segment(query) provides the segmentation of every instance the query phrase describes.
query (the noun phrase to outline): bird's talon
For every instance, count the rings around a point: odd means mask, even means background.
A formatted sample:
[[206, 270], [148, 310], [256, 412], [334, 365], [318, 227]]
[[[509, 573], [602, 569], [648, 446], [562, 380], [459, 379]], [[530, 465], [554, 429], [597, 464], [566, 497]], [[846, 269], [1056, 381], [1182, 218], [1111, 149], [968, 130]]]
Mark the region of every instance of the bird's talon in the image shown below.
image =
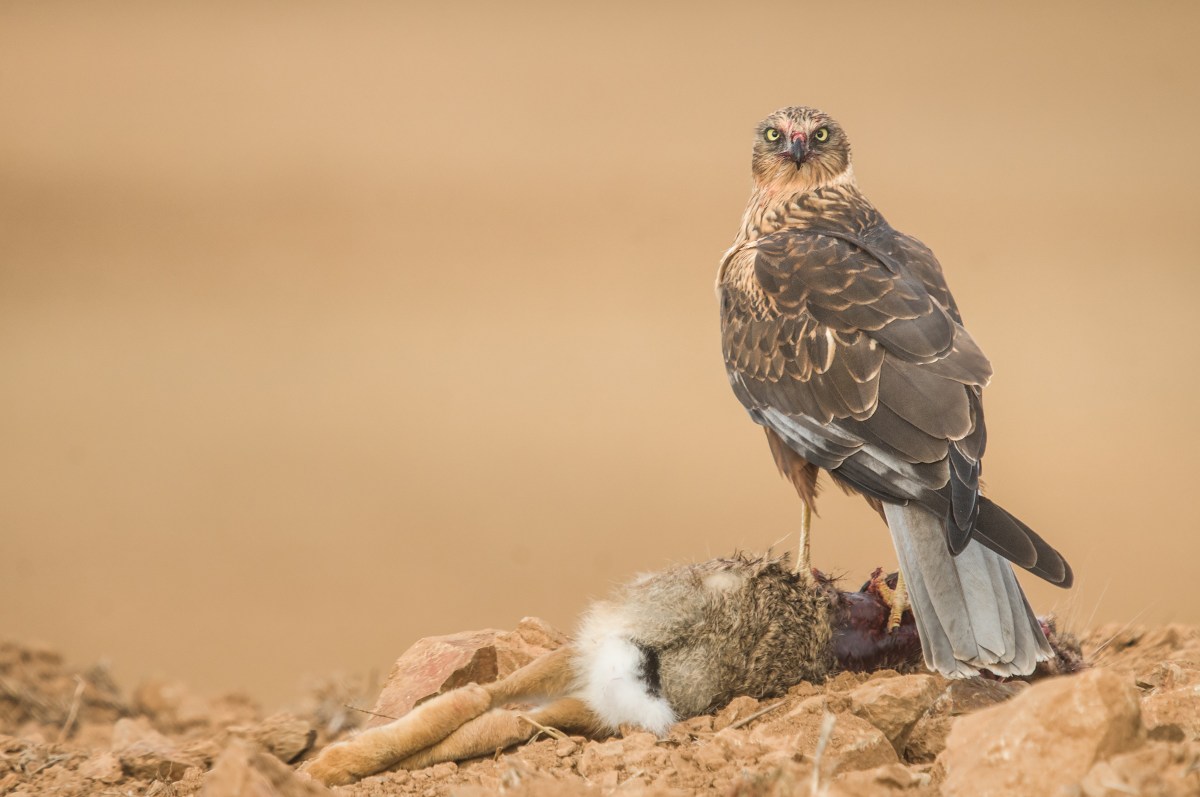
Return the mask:
[[894, 631], [901, 625], [903, 614], [907, 607], [901, 603], [897, 602], [892, 604], [887, 625], [887, 631], [890, 633]]
[[883, 574], [882, 569], [877, 569], [871, 576], [871, 585], [890, 610], [886, 627], [889, 633], [895, 630], [901, 625], [904, 612], [909, 608], [907, 589], [902, 574], [897, 573], [897, 585], [894, 589], [887, 584], [887, 577]]

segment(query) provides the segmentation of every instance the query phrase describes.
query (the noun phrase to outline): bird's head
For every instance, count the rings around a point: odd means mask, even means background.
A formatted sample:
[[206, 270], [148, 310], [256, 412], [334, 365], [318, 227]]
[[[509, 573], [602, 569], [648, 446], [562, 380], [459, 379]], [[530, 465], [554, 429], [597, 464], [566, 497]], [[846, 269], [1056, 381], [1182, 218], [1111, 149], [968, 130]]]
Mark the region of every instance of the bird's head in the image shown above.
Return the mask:
[[757, 126], [752, 159], [752, 170], [756, 184], [763, 190], [801, 192], [853, 181], [849, 141], [837, 122], [821, 111], [803, 106], [794, 106], [775, 111]]

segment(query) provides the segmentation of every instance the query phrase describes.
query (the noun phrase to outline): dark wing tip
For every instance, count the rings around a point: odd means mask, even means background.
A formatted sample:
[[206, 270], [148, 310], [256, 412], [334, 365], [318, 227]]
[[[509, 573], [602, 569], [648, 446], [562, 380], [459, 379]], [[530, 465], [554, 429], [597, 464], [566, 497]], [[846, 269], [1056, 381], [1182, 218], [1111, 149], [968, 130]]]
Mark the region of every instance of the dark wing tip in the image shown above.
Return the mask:
[[979, 520], [973, 536], [981, 543], [1048, 582], [1064, 588], [1070, 587], [1073, 583], [1073, 571], [1062, 555], [1024, 523], [987, 498], [981, 496]]
[[1058, 586], [1065, 589], [1073, 586], [1074, 578], [1073, 571], [1068, 562], [1060, 556], [1064, 572], [1062, 579], [1055, 584]]

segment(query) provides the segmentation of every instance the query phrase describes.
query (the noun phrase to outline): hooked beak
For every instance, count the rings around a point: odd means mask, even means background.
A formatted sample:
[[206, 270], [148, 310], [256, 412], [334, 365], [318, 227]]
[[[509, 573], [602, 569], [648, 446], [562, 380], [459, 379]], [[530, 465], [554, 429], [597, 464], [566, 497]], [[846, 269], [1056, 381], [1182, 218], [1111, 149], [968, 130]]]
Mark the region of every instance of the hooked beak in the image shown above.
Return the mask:
[[797, 168], [804, 163], [808, 153], [806, 146], [806, 140], [802, 137], [797, 137], [793, 139], [790, 149], [790, 157], [796, 164]]

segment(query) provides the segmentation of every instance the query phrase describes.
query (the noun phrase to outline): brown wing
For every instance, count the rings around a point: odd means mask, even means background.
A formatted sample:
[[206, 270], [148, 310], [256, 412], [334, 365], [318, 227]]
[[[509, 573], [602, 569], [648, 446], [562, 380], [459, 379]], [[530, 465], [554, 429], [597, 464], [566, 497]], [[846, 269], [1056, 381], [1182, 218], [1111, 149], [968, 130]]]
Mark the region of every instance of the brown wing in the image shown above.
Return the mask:
[[802, 457], [830, 471], [837, 479], [870, 496], [892, 502], [917, 501], [948, 517], [948, 542], [956, 552], [968, 543], [978, 510], [979, 461], [986, 443], [979, 389], [990, 379], [991, 365], [962, 326], [936, 260], [920, 243], [885, 227], [859, 239], [845, 233], [787, 230], [757, 240], [753, 275], [766, 300], [727, 284], [722, 297], [724, 351], [731, 384], [753, 419], [774, 431]]

